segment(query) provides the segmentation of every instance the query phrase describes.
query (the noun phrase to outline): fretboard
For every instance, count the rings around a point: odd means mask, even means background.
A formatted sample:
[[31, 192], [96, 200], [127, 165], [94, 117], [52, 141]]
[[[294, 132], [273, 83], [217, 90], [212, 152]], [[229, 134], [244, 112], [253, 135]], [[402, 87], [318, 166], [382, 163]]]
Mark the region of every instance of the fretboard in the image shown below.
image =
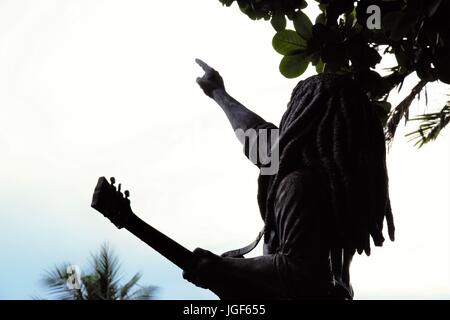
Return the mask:
[[143, 241], [159, 253], [183, 270], [191, 269], [195, 261], [195, 258], [192, 252], [148, 224], [135, 215], [133, 214], [126, 225], [125, 228], [137, 237]]

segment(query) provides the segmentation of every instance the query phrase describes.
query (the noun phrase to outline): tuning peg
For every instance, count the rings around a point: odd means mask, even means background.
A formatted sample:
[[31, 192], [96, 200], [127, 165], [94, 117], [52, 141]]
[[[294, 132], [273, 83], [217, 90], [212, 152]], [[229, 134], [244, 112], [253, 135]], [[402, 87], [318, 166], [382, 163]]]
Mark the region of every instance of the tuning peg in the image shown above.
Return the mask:
[[130, 195], [130, 192], [127, 190], [125, 190], [124, 193], [126, 199], [128, 199]]
[[121, 192], [121, 183], [119, 183], [118, 188], [118, 192]]
[[116, 190], [116, 189], [115, 185], [114, 185], [116, 181], [114, 177], [111, 177], [110, 179], [110, 183], [113, 189]]

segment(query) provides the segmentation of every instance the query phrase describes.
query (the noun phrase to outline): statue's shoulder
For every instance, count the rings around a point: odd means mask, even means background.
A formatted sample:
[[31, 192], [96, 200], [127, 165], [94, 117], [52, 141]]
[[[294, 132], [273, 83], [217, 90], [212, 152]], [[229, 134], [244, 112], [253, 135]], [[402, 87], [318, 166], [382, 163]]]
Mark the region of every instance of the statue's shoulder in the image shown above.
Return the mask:
[[[326, 218], [330, 211], [331, 201], [329, 190], [329, 186], [324, 176], [319, 170], [311, 168], [306, 168], [293, 171], [283, 178], [278, 187], [274, 203], [275, 212], [275, 216], [280, 216], [289, 217], [294, 219], [310, 217], [316, 217], [318, 213]], [[327, 219], [322, 220], [326, 221]]]
[[280, 183], [277, 191], [277, 195], [280, 196], [287, 192], [299, 196], [307, 196], [313, 194], [323, 187], [323, 176], [321, 172], [317, 169], [310, 167], [305, 168], [301, 168], [291, 172], [284, 177]]

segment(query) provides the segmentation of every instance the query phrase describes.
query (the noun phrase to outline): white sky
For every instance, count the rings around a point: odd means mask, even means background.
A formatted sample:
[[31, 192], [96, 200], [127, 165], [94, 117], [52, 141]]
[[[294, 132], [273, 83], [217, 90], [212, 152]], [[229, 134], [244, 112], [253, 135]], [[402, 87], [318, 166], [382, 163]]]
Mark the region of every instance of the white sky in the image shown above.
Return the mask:
[[[279, 55], [271, 48], [272, 28], [268, 22], [253, 22], [234, 8], [222, 8], [219, 1], [55, 0], [2, 0], [0, 4], [0, 180], [0, 299], [28, 298], [35, 294], [44, 294], [38, 278], [55, 263], [70, 261], [83, 267], [90, 251], [94, 251], [107, 239], [116, 249], [128, 274], [140, 270], [144, 273], [143, 282], [161, 286], [160, 298], [215, 298], [211, 293], [183, 282], [180, 271], [124, 230], [118, 231], [99, 214], [90, 209], [91, 194], [99, 175], [114, 176], [131, 190], [133, 208], [142, 218], [189, 248], [202, 247], [218, 253], [247, 244], [262, 227], [256, 202], [257, 170], [244, 156], [221, 110], [199, 90], [194, 80], [202, 73], [193, 61], [198, 56], [221, 72], [229, 93], [268, 120], [278, 123], [297, 80], [287, 80], [278, 73]], [[397, 229], [397, 241], [373, 250], [372, 257], [356, 257], [352, 271], [356, 299], [393, 298], [450, 298], [450, 205], [449, 138], [447, 133], [435, 143], [418, 150], [402, 136], [410, 129], [400, 129], [388, 158], [391, 183], [391, 194]], [[442, 108], [449, 86], [433, 84], [428, 87], [429, 110]], [[392, 97], [393, 102], [400, 101], [417, 80], [411, 77], [400, 94]], [[414, 106], [414, 111], [424, 111], [424, 100]], [[313, 74], [311, 68], [302, 78]]]

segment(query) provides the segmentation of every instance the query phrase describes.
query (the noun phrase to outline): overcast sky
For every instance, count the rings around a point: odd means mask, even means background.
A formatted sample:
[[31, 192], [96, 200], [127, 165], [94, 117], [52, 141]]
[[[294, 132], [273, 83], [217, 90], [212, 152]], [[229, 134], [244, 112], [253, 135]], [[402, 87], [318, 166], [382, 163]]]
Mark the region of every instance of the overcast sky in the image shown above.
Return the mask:
[[[180, 271], [125, 230], [118, 230], [89, 206], [98, 176], [113, 176], [131, 191], [132, 207], [142, 218], [190, 249], [202, 247], [218, 253], [244, 245], [251, 241], [262, 226], [256, 200], [258, 170], [242, 154], [242, 150], [221, 110], [197, 86], [194, 79], [202, 73], [193, 61], [198, 56], [221, 72], [229, 93], [271, 122], [278, 123], [286, 107], [291, 91], [299, 79], [287, 80], [278, 71], [279, 56], [271, 47], [272, 29], [269, 23], [251, 21], [236, 8], [223, 8], [217, 0], [178, 1], [96, 0], [2, 0], [0, 4], [0, 165], [0, 299], [27, 299], [35, 295], [45, 296], [45, 289], [38, 283], [45, 269], [67, 260], [85, 269], [89, 252], [96, 251], [103, 241], [109, 241], [120, 255], [126, 275], [142, 270], [144, 283], [160, 286], [159, 297], [163, 299], [201, 299], [215, 296], [184, 281]], [[399, 298], [450, 298], [450, 156], [448, 131], [433, 144], [418, 150], [403, 137], [411, 128], [401, 128], [388, 156], [391, 195], [397, 229], [396, 242], [374, 249], [371, 257], [357, 256], [352, 271], [355, 297], [360, 299]], [[414, 113], [442, 108], [447, 98], [448, 86], [431, 83], [428, 87], [428, 107], [423, 100], [414, 103]], [[411, 75], [400, 94], [394, 93], [390, 100], [397, 104], [418, 80]], [[301, 78], [314, 74], [310, 68]], [[312, 17], [316, 10], [307, 10]]]

